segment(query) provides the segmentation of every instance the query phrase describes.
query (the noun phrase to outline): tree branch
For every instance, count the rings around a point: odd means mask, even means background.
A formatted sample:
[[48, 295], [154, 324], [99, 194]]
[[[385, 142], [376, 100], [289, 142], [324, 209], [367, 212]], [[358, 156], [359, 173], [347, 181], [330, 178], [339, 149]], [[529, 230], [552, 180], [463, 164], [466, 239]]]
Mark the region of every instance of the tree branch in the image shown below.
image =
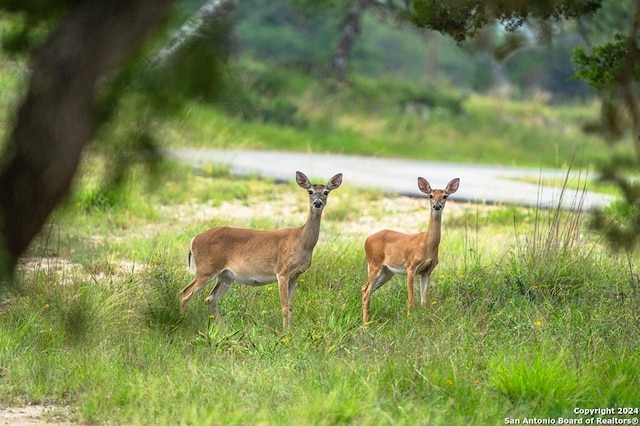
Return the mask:
[[218, 17], [223, 16], [234, 9], [241, 0], [206, 0], [197, 12], [192, 15], [180, 28], [166, 46], [155, 56], [150, 65], [154, 67], [165, 64], [186, 44], [193, 38], [198, 35], [199, 31], [207, 24]]

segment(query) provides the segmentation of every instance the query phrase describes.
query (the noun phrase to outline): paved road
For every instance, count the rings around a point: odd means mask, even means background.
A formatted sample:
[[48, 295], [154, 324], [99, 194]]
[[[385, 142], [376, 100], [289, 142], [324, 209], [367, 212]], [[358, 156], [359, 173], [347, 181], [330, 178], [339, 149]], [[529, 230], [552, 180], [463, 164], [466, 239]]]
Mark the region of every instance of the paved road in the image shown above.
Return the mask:
[[567, 175], [566, 171], [543, 169], [452, 163], [345, 155], [270, 151], [232, 151], [205, 149], [174, 149], [170, 154], [199, 168], [208, 164], [222, 164], [229, 165], [232, 173], [239, 175], [255, 174], [283, 181], [293, 180], [297, 170], [304, 172], [314, 181], [329, 178], [339, 172], [343, 172], [343, 184], [381, 189], [386, 192], [412, 196], [423, 196], [417, 187], [417, 176], [427, 178], [433, 188], [444, 188], [449, 179], [460, 177], [460, 188], [454, 196], [456, 200], [493, 204], [509, 204], [531, 206], [556, 207], [561, 200], [564, 207], [589, 209], [607, 205], [613, 200], [611, 196], [593, 193], [584, 193], [580, 187], [580, 181], [586, 177], [573, 171], [571, 182], [573, 188], [562, 191], [558, 188], [523, 182], [516, 180], [526, 177], [534, 180], [554, 178], [563, 180]]

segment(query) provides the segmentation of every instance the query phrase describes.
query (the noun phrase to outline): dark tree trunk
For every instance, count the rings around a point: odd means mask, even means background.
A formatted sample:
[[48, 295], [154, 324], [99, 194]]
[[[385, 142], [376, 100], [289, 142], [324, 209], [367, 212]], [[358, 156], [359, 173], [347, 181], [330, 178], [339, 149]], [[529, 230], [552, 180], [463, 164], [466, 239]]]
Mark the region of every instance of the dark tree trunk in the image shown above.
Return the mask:
[[331, 64], [332, 73], [338, 80], [342, 81], [346, 80], [347, 68], [350, 54], [354, 44], [361, 30], [361, 18], [368, 5], [368, 0], [356, 0], [352, 5], [344, 21], [342, 37], [332, 57]]
[[82, 150], [91, 139], [95, 130], [94, 109], [97, 87], [100, 79], [112, 72], [139, 47], [151, 30], [160, 24], [165, 17], [172, 0], [94, 0], [81, 3], [38, 50], [33, 58], [28, 92], [19, 110], [0, 171], [0, 279], [12, 273], [19, 257], [23, 254], [50, 214], [68, 192], [77, 168]]

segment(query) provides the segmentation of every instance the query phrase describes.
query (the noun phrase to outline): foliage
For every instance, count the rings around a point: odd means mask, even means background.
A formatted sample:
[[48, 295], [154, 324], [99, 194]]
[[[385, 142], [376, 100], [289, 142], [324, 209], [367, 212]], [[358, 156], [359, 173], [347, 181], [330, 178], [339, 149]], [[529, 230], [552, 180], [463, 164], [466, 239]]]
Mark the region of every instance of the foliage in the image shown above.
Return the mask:
[[[540, 167], [565, 167], [575, 157], [575, 167], [587, 168], [606, 156], [607, 146], [598, 139], [581, 133], [582, 124], [595, 113], [597, 105], [590, 103], [549, 105], [542, 101], [513, 101], [470, 94], [447, 85], [433, 86], [415, 86], [412, 82], [395, 78], [377, 79], [355, 77], [349, 86], [337, 86], [289, 68], [265, 69], [242, 63], [233, 67], [242, 71], [237, 80], [243, 82], [238, 90], [229, 87], [238, 97], [222, 96], [223, 110], [203, 104], [191, 104], [188, 112], [177, 121], [167, 121], [159, 125], [164, 145], [250, 149], [307, 150], [395, 156], [419, 159], [490, 163]], [[259, 105], [270, 108], [275, 99], [285, 99], [297, 108], [289, 124], [265, 123], [256, 113], [254, 121], [243, 119], [243, 108]], [[238, 104], [237, 99], [244, 99], [243, 87], [258, 103]], [[260, 86], [260, 96], [251, 95]]]
[[[128, 202], [108, 209], [69, 210], [56, 214], [49, 239], [41, 239], [20, 271], [25, 290], [0, 306], [0, 404], [11, 407], [23, 403], [71, 406], [66, 420], [139, 424], [206, 423], [323, 424], [414, 424], [418, 418], [431, 424], [490, 424], [521, 417], [574, 417], [574, 407], [627, 406], [638, 400], [638, 297], [619, 258], [608, 256], [583, 228], [578, 217], [559, 212], [483, 206], [474, 210], [449, 204], [444, 225], [447, 229], [428, 309], [406, 310], [406, 286], [398, 278], [373, 295], [373, 320], [367, 328], [361, 325], [359, 288], [366, 278], [362, 247], [364, 235], [350, 233], [349, 228], [376, 210], [368, 193], [354, 190], [344, 194], [354, 215], [323, 218], [323, 238], [317, 247], [311, 269], [300, 277], [293, 329], [282, 334], [276, 285], [253, 287], [234, 285], [221, 302], [222, 319], [210, 320], [201, 298], [192, 301], [186, 316], [179, 312], [177, 293], [189, 280], [184, 252], [191, 236], [214, 221], [223, 222], [225, 214], [209, 217], [195, 214], [210, 207], [205, 201], [189, 206], [213, 186], [230, 185], [221, 198], [237, 207], [236, 194], [252, 187], [249, 204], [264, 206], [266, 200], [279, 196], [290, 201], [300, 190], [293, 185], [276, 185], [265, 181], [194, 176], [184, 166], [173, 166], [156, 189], [141, 181], [132, 186]], [[254, 217], [234, 220], [237, 226], [252, 225], [263, 209], [253, 209]], [[137, 199], [144, 199], [156, 215], [141, 214]], [[574, 263], [571, 274], [553, 272], [569, 261]], [[326, 213], [341, 209], [342, 198], [336, 198]], [[96, 177], [89, 167], [81, 184]]]
[[[576, 48], [573, 53], [573, 61], [579, 67], [574, 77], [586, 80], [593, 87], [599, 89], [612, 87], [620, 83], [622, 77], [625, 72], [626, 61], [629, 43], [629, 37], [616, 33], [612, 42], [597, 46], [591, 47], [590, 53], [586, 53], [585, 49], [580, 47]], [[630, 77], [636, 79], [640, 78], [640, 62], [636, 62], [633, 67], [633, 73]]]
[[552, 19], [556, 20], [567, 19], [592, 13], [599, 8], [601, 0], [580, 1], [560, 0], [542, 2], [517, 0], [490, 2], [475, 0], [457, 0], [453, 1], [431, 0], [418, 0], [413, 2], [414, 9], [409, 16], [412, 22], [418, 26], [436, 30], [450, 36], [455, 40], [460, 42], [473, 35], [482, 27], [496, 19], [508, 29], [512, 30], [522, 25], [529, 18]]
[[605, 163], [601, 166], [602, 173], [601, 180], [615, 185], [622, 195], [622, 200], [606, 208], [594, 211], [591, 223], [592, 227], [603, 234], [612, 248], [629, 253], [633, 252], [640, 242], [640, 183], [627, 176], [637, 171], [638, 163], [634, 158], [627, 156], [623, 157], [614, 155], [609, 162]]
[[[640, 3], [635, 2], [632, 23], [627, 35], [616, 32], [611, 41], [591, 48], [589, 53], [580, 47], [574, 50], [573, 59], [577, 66], [576, 77], [583, 79], [599, 91], [603, 100], [601, 119], [595, 129], [611, 141], [618, 141], [625, 133], [625, 129], [629, 127], [636, 155], [629, 157], [613, 152], [608, 161], [601, 164], [602, 181], [612, 183], [618, 187], [623, 197], [622, 201], [614, 208], [595, 211], [591, 222], [593, 228], [598, 230], [605, 235], [609, 244], [616, 250], [633, 251], [640, 241], [638, 234], [640, 227], [640, 212], [638, 208], [640, 197], [640, 184], [629, 176], [637, 171], [640, 164], [640, 147], [638, 136], [640, 129], [640, 116], [637, 105], [638, 99], [637, 84], [640, 77], [639, 23]], [[622, 109], [626, 109], [627, 114], [626, 121]]]

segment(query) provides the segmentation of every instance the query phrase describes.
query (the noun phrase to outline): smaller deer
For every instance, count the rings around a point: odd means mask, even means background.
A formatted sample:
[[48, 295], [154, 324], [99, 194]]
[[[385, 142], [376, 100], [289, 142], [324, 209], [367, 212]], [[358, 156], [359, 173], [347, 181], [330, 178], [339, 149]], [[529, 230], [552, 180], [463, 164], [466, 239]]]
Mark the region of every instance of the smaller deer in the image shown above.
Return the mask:
[[190, 299], [199, 292], [210, 282], [217, 279], [215, 286], [205, 300], [214, 316], [219, 316], [218, 307], [219, 300], [227, 291], [234, 280], [246, 285], [257, 286], [274, 282], [278, 283], [284, 328], [288, 328], [292, 320], [292, 304], [298, 276], [308, 269], [311, 263], [313, 250], [318, 240], [322, 213], [329, 193], [340, 186], [342, 182], [342, 173], [334, 175], [326, 185], [316, 184], [312, 185], [306, 175], [298, 171], [296, 177], [297, 184], [309, 193], [310, 211], [306, 222], [302, 227], [265, 231], [227, 227], [217, 227], [206, 231], [193, 238], [190, 245], [189, 258], [190, 269], [195, 275], [194, 281], [181, 290], [181, 306], [183, 313]]
[[421, 306], [427, 306], [427, 290], [431, 274], [438, 263], [438, 249], [441, 237], [442, 213], [448, 196], [456, 192], [459, 186], [459, 178], [452, 179], [444, 190], [439, 189], [433, 190], [428, 182], [424, 178], [418, 177], [418, 188], [429, 197], [431, 209], [430, 220], [427, 231], [415, 234], [407, 234], [391, 230], [382, 230], [369, 236], [365, 243], [365, 249], [369, 275], [368, 282], [361, 288], [362, 296], [363, 321], [366, 325], [369, 320], [369, 303], [371, 294], [389, 280], [396, 274], [407, 275], [408, 297], [408, 308], [414, 308], [414, 281], [416, 276], [420, 278]]

